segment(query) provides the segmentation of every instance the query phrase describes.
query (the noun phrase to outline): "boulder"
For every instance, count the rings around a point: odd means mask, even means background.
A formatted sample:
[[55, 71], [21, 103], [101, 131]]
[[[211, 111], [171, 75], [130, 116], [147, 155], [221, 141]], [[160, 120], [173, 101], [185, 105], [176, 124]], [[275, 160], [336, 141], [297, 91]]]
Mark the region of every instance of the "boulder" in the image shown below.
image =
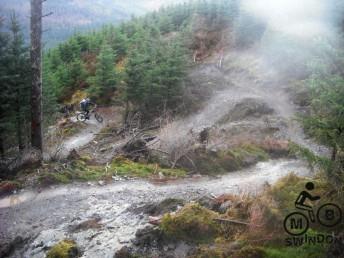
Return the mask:
[[229, 200], [225, 202], [220, 205], [219, 210], [218, 208], [219, 213], [223, 213], [222, 214], [226, 213], [226, 212], [233, 204], [233, 202]]
[[160, 241], [162, 238], [162, 233], [159, 228], [151, 226], [146, 226], [145, 228], [137, 230], [136, 234], [135, 235], [136, 238], [133, 240], [133, 244], [137, 246], [142, 246], [140, 247], [146, 246], [150, 246], [153, 244], [151, 243], [156, 243]]
[[0, 257], [6, 257], [11, 255], [15, 250], [21, 248], [25, 243], [27, 241], [20, 236], [18, 236], [13, 240], [11, 241], [6, 243], [6, 242], [1, 244], [0, 247]]
[[119, 250], [117, 251], [113, 257], [114, 258], [131, 258], [133, 257], [132, 253], [132, 249], [126, 246], [123, 247]]
[[203, 196], [196, 200], [196, 202], [197, 202], [202, 206], [208, 209], [212, 210], [217, 211], [220, 205], [213, 197], [209, 196]]
[[70, 160], [76, 160], [80, 159], [80, 155], [78, 153], [75, 149], [72, 149], [68, 155], [67, 159]]
[[171, 198], [168, 198], [160, 202], [147, 204], [143, 206], [129, 209], [129, 210], [134, 212], [138, 214], [141, 213], [147, 214], [154, 217], [162, 215], [166, 213], [173, 212], [177, 211], [180, 207], [184, 206], [185, 202], [184, 200]]
[[102, 224], [98, 222], [102, 219], [98, 218], [94, 218], [85, 221], [79, 224], [71, 226], [69, 230], [69, 231], [73, 233], [76, 232], [85, 231], [91, 229], [100, 229], [102, 226]]

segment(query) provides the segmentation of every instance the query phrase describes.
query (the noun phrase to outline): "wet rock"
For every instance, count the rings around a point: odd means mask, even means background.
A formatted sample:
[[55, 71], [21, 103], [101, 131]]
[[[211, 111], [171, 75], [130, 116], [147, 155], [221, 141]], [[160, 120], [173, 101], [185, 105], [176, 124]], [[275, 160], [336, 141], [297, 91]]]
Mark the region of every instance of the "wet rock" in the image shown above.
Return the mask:
[[133, 244], [137, 246], [149, 246], [154, 242], [159, 242], [162, 238], [162, 233], [159, 228], [150, 226], [146, 226], [145, 228], [141, 229], [138, 230], [135, 235], [136, 238], [133, 240]]
[[100, 229], [102, 226], [102, 224], [98, 222], [102, 219], [98, 218], [94, 218], [89, 220], [88, 220], [76, 225], [70, 227], [69, 231], [73, 233], [78, 232], [85, 231], [91, 229]]
[[184, 200], [178, 199], [168, 198], [159, 203], [152, 206], [150, 210], [148, 210], [148, 214], [152, 215], [153, 216], [157, 216], [170, 212], [174, 212], [176, 211], [185, 204]]
[[9, 256], [16, 250], [22, 248], [25, 243], [26, 243], [28, 239], [24, 239], [23, 237], [19, 236], [18, 236], [13, 240], [11, 241], [6, 243], [2, 243], [0, 246], [0, 257], [5, 257]]
[[233, 205], [233, 202], [229, 200], [230, 201], [227, 201], [221, 204], [218, 210], [219, 212], [223, 214], [227, 212], [226, 211]]
[[113, 257], [114, 258], [131, 258], [133, 257], [132, 253], [132, 249], [126, 246], [123, 247], [119, 250], [117, 251]]
[[203, 196], [196, 200], [200, 205], [208, 209], [217, 211], [219, 209], [220, 205], [213, 197], [209, 196], [205, 195], [207, 196]]
[[173, 212], [177, 211], [180, 208], [185, 205], [185, 201], [180, 199], [169, 198], [157, 203], [155, 203], [147, 204], [143, 206], [135, 208], [130, 208], [129, 211], [133, 211], [135, 213], [142, 213], [147, 214], [151, 216], [158, 216], [162, 215], [166, 213]]

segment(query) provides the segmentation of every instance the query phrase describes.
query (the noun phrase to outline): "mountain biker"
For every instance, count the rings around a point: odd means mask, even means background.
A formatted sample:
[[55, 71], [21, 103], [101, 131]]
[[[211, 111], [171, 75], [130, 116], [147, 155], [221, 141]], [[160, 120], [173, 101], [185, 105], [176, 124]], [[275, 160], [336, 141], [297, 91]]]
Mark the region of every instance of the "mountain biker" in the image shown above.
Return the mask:
[[91, 102], [90, 98], [84, 98], [80, 103], [80, 107], [83, 112], [85, 112], [85, 115], [88, 120], [89, 118], [90, 106], [95, 106], [96, 108], [96, 104], [92, 102]]

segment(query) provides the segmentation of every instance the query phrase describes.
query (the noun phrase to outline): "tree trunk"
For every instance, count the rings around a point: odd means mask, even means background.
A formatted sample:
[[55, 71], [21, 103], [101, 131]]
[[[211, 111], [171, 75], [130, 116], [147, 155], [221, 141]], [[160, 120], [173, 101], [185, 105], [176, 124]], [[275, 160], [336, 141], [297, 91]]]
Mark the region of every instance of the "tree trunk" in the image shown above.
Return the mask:
[[0, 132], [0, 155], [1, 159], [4, 159], [5, 157], [5, 151], [4, 146], [3, 135], [1, 131]]
[[125, 109], [124, 120], [123, 118], [124, 122], [124, 123], [122, 124], [127, 125], [128, 121], [129, 111], [129, 101], [127, 98], [126, 103]]
[[335, 145], [334, 147], [333, 145], [331, 158], [332, 161], [336, 161], [337, 151], [337, 146]]
[[21, 117], [20, 99], [19, 92], [17, 92], [16, 101], [16, 127], [17, 139], [19, 151], [22, 151], [24, 148], [22, 133], [22, 127], [23, 125]]
[[30, 54], [31, 62], [32, 83], [31, 96], [31, 141], [32, 147], [38, 150], [42, 153], [43, 149], [42, 130], [42, 78], [41, 71], [42, 45], [41, 41], [42, 33], [42, 0], [31, 0], [31, 56]]

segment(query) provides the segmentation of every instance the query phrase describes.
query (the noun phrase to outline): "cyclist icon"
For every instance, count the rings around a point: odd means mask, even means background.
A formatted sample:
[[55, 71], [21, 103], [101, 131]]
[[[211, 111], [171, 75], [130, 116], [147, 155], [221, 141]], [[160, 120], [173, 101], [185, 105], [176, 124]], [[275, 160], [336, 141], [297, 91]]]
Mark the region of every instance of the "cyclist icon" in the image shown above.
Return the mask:
[[321, 196], [314, 196], [308, 192], [314, 190], [315, 186], [312, 182], [308, 182], [305, 187], [308, 191], [302, 191], [296, 199], [295, 204], [296, 209], [307, 211], [308, 215], [307, 217], [303, 212], [295, 211], [289, 214], [285, 217], [283, 226], [286, 232], [291, 235], [295, 236], [299, 236], [307, 232], [310, 225], [309, 222], [315, 223], [317, 220], [320, 225], [327, 227], [333, 227], [337, 225], [342, 222], [342, 212], [339, 206], [333, 203], [326, 203], [318, 208], [315, 216], [313, 208], [307, 201], [313, 202], [319, 200]]
[[[311, 222], [315, 222], [315, 217], [313, 209], [313, 207], [305, 204], [306, 200], [308, 199], [311, 201], [315, 201], [320, 199], [320, 196], [312, 196], [309, 192], [305, 191], [302, 191], [299, 195], [295, 202], [295, 207], [298, 209], [304, 210], [308, 211], [309, 217], [311, 221]], [[308, 182], [305, 186], [308, 191], [312, 191], [315, 188], [313, 183], [312, 182]]]

